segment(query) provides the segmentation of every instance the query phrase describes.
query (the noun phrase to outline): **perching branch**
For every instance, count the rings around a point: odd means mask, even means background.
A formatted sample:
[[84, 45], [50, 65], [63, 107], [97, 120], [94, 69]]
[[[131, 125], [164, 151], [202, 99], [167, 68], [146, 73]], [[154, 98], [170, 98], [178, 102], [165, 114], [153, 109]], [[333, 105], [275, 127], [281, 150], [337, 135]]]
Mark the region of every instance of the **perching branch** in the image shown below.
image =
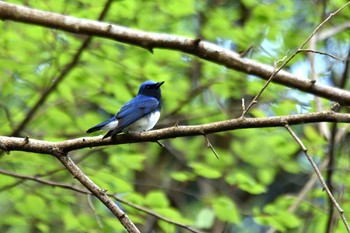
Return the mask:
[[286, 125], [291, 125], [320, 122], [320, 121], [331, 122], [350, 122], [350, 114], [338, 113], [331, 111], [322, 111], [324, 112], [302, 114], [298, 114], [290, 116], [259, 118], [241, 118], [207, 124], [192, 126], [177, 126], [141, 133], [122, 135], [113, 138], [109, 138], [102, 140], [101, 136], [80, 138], [59, 142], [51, 142], [26, 138], [21, 138], [0, 136], [0, 150], [5, 150], [8, 154], [12, 151], [23, 151], [53, 155], [69, 170], [72, 175], [76, 178], [102, 202], [105, 206], [109, 208], [112, 212], [129, 232], [138, 232], [138, 230], [123, 212], [107, 195], [104, 190], [101, 189], [83, 173], [69, 157], [67, 153], [74, 150], [85, 148], [116, 144], [141, 142], [148, 141], [157, 141], [163, 139], [188, 136], [203, 135], [225, 131], [248, 128], [275, 127], [283, 127]]
[[49, 142], [47, 141], [23, 138], [0, 136], [0, 150], [3, 150], [7, 152], [16, 151], [24, 151], [45, 154], [53, 154], [57, 150], [67, 153], [74, 150], [101, 146], [141, 142], [147, 142], [179, 137], [192, 136], [215, 133], [233, 130], [249, 128], [283, 127], [287, 124], [292, 125], [321, 122], [337, 122], [350, 123], [350, 114], [344, 113], [338, 113], [331, 111], [324, 111], [322, 112], [301, 114], [297, 114], [289, 116], [285, 116], [258, 118], [244, 118], [234, 119], [199, 125], [187, 126], [175, 126], [162, 129], [139, 133], [120, 135], [119, 136], [102, 140], [102, 136], [78, 138], [59, 142]]
[[[55, 13], [33, 9], [0, 1], [0, 19], [5, 20], [10, 20], [52, 28], [74, 33], [101, 37], [141, 47], [151, 51], [156, 48], [165, 49], [177, 50], [227, 67], [236, 70], [249, 74], [255, 75], [266, 80], [270, 78], [274, 71], [274, 67], [243, 58], [239, 54], [216, 45], [199, 39], [194, 39], [166, 34], [145, 32], [139, 30], [135, 30], [113, 24], [100, 22], [92, 20], [82, 19]], [[279, 71], [272, 81], [277, 83], [338, 102], [342, 104], [350, 104], [350, 92], [314, 82], [297, 76], [285, 71]]]
[[[41, 11], [6, 3], [0, 1], [0, 19], [17, 21], [51, 28], [55, 28], [70, 32], [113, 39], [121, 42], [138, 46], [153, 51], [154, 48], [159, 48], [176, 50], [197, 56], [203, 59], [217, 63], [236, 70], [255, 75], [270, 81], [294, 88], [345, 104], [350, 104], [350, 92], [320, 84], [316, 81], [303, 79], [284, 71], [274, 71], [273, 67], [252, 61], [248, 59], [244, 59], [236, 53], [199, 39], [191, 39], [163, 34], [142, 32], [106, 23], [76, 18], [48, 12]], [[106, 193], [97, 186], [87, 177], [83, 173], [69, 157], [67, 153], [73, 150], [98, 146], [146, 141], [156, 141], [167, 138], [200, 135], [245, 128], [270, 127], [319, 122], [350, 122], [350, 115], [330, 112], [303, 114], [281, 117], [250, 119], [237, 119], [196, 126], [179, 126], [138, 134], [124, 135], [102, 141], [100, 137], [91, 137], [81, 138], [60, 142], [51, 142], [29, 139], [5, 137], [0, 137], [0, 149], [9, 152], [15, 150], [28, 151], [53, 155], [86, 187], [97, 197], [114, 213], [129, 232], [138, 232], [138, 230], [122, 211], [109, 199]], [[348, 230], [348, 225], [340, 207], [338, 209]], [[33, 114], [26, 115], [29, 120]], [[44, 101], [47, 96], [43, 93]], [[302, 45], [299, 51], [307, 51], [302, 49]], [[36, 111], [36, 104], [32, 110]], [[307, 52], [314, 52], [317, 50], [311, 50]], [[297, 54], [295, 52], [290, 60]], [[209, 147], [211, 142], [207, 141]], [[298, 141], [296, 136], [292, 136]], [[14, 135], [18, 135], [17, 131]]]

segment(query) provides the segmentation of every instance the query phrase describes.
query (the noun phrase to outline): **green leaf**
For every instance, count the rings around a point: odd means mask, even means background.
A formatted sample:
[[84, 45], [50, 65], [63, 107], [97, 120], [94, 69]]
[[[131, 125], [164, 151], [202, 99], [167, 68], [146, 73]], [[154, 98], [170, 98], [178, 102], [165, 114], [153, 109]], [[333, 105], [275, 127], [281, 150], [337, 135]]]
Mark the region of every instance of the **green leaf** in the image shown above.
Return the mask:
[[71, 86], [67, 85], [59, 85], [58, 88], [60, 94], [63, 101], [67, 102], [74, 103], [75, 99], [75, 97], [72, 89]]
[[49, 210], [44, 200], [38, 196], [29, 194], [27, 195], [26, 195], [22, 203], [18, 205], [16, 205], [16, 209], [22, 214], [24, 215], [42, 219], [47, 219], [49, 216], [48, 212]]
[[159, 191], [150, 191], [152, 192], [148, 192], [145, 199], [145, 204], [153, 208], [160, 208], [167, 207], [169, 206], [169, 202], [166, 196], [163, 192]]
[[225, 221], [232, 223], [236, 223], [240, 222], [240, 216], [239, 211], [233, 201], [227, 197], [223, 196], [219, 196], [212, 199], [212, 203], [213, 209], [215, 214], [220, 220]]
[[259, 194], [265, 192], [266, 190], [265, 186], [256, 182], [256, 180], [252, 178], [249, 174], [244, 173], [240, 171], [233, 171], [228, 175], [227, 175], [225, 180], [230, 184], [233, 185], [238, 185], [239, 188], [247, 192], [254, 194]]
[[175, 180], [182, 182], [187, 181], [194, 180], [195, 176], [193, 173], [188, 172], [184, 171], [186, 172], [177, 171], [179, 172], [173, 172], [171, 173], [171, 177]]
[[320, 135], [317, 131], [315, 127], [308, 125], [309, 126], [305, 126], [304, 129], [305, 136], [311, 141], [318, 140], [320, 139]]
[[174, 16], [179, 17], [183, 17], [187, 15], [195, 13], [194, 12], [194, 7], [193, 9], [194, 3], [194, 1], [192, 0], [180, 0], [174, 1], [160, 0], [159, 3], [160, 9], [165, 12]]
[[44, 232], [42, 233], [46, 232], [50, 232], [50, 230], [49, 226], [43, 223], [39, 223], [35, 226], [41, 231], [39, 232]]
[[256, 221], [260, 224], [268, 226], [271, 226], [276, 229], [280, 231], [285, 231], [288, 229], [292, 229], [298, 227], [301, 223], [300, 219], [295, 215], [291, 213], [284, 211], [277, 211], [279, 212], [275, 214], [277, 215], [263, 215], [254, 217], [255, 221]]
[[63, 226], [66, 231], [75, 230], [79, 229], [80, 228], [80, 224], [77, 217], [72, 211], [73, 210], [67, 207], [69, 206], [64, 205], [60, 204], [62, 205], [55, 205], [55, 207], [53, 211], [60, 216], [61, 216], [61, 221], [63, 222]]
[[211, 209], [207, 208], [202, 208], [204, 209], [201, 209], [197, 216], [195, 226], [199, 228], [206, 229], [208, 229], [213, 225], [215, 217], [213, 212]]
[[171, 224], [167, 222], [163, 221], [159, 221], [159, 225], [162, 230], [161, 232], [176, 232], [176, 226], [173, 224]]
[[193, 168], [195, 173], [200, 176], [202, 176], [206, 178], [213, 179], [219, 178], [221, 175], [222, 174], [218, 171], [204, 164], [194, 162], [188, 165]]
[[294, 228], [300, 225], [301, 223], [300, 219], [294, 214], [293, 213], [285, 212], [280, 212], [276, 217], [277, 221], [278, 221], [284, 226], [287, 228]]

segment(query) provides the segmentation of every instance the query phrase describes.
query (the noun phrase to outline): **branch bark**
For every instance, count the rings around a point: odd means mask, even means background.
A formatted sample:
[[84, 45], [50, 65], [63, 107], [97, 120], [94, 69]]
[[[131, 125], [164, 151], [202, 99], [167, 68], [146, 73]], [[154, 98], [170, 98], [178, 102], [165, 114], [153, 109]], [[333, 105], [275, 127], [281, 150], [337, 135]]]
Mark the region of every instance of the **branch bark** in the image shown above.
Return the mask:
[[135, 225], [129, 219], [126, 215], [108, 196], [105, 191], [100, 188], [82, 172], [79, 168], [70, 158], [67, 154], [71, 151], [84, 148], [101, 146], [106, 145], [152, 141], [157, 141], [163, 139], [188, 136], [203, 135], [232, 130], [250, 128], [275, 127], [285, 127], [285, 125], [293, 125], [320, 122], [350, 122], [350, 114], [338, 113], [331, 111], [325, 111], [316, 113], [299, 114], [288, 116], [257, 118], [244, 118], [234, 119], [207, 124], [191, 126], [175, 126], [157, 130], [141, 133], [122, 135], [115, 137], [102, 140], [102, 136], [80, 138], [58, 142], [51, 142], [26, 138], [0, 136], [0, 149], [9, 153], [11, 151], [24, 151], [45, 154], [49, 154], [55, 156], [69, 171], [74, 177], [97, 197], [119, 220], [124, 227], [130, 232], [139, 232]]
[[312, 158], [309, 154], [307, 149], [304, 145], [301, 140], [294, 132], [289, 125], [284, 126], [287, 130], [296, 141], [299, 145], [307, 158], [312, 166], [316, 174], [320, 181], [323, 188], [326, 192], [328, 196], [333, 204], [337, 209], [348, 233], [350, 233], [350, 228], [346, 218], [343, 210], [338, 203], [334, 197], [331, 191], [328, 187], [324, 179], [323, 178], [321, 173], [316, 164]]
[[289, 116], [285, 116], [258, 118], [244, 118], [234, 119], [199, 125], [187, 126], [176, 126], [140, 133], [121, 135], [115, 137], [102, 140], [102, 136], [88, 137], [84, 137], [58, 142], [51, 142], [40, 140], [24, 138], [0, 136], [0, 150], [3, 150], [7, 152], [14, 151], [24, 151], [45, 154], [54, 154], [56, 150], [66, 153], [74, 150], [109, 145], [143, 142], [149, 142], [172, 138], [190, 136], [203, 135], [233, 130], [249, 128], [279, 127], [283, 127], [287, 124], [292, 125], [321, 122], [337, 122], [350, 123], [350, 114], [344, 113], [338, 113], [331, 111], [325, 111], [321, 112], [301, 114], [297, 114]]
[[73, 176], [75, 178], [82, 184], [102, 202], [118, 219], [128, 232], [133, 233], [141, 233], [138, 229], [134, 224], [122, 210], [114, 203], [112, 199], [108, 197], [105, 190], [103, 190], [99, 187], [88, 177], [84, 174], [76, 164], [72, 161], [68, 155], [58, 150], [54, 150], [52, 154], [62, 163]]
[[[155, 48], [175, 50], [190, 54], [198, 57], [248, 74], [252, 74], [264, 79], [268, 80], [271, 75], [274, 71], [274, 67], [243, 58], [236, 53], [222, 48], [214, 44], [200, 40], [166, 34], [145, 32], [107, 23], [73, 17], [45, 11], [33, 9], [0, 1], [0, 19], [5, 20], [11, 20], [19, 22], [37, 25], [50, 28], [54, 28], [68, 32], [106, 38], [141, 47], [151, 51]], [[350, 92], [340, 89], [317, 83], [311, 80], [304, 79], [285, 71], [280, 71], [273, 80], [273, 82], [293, 88], [344, 104], [350, 104]]]

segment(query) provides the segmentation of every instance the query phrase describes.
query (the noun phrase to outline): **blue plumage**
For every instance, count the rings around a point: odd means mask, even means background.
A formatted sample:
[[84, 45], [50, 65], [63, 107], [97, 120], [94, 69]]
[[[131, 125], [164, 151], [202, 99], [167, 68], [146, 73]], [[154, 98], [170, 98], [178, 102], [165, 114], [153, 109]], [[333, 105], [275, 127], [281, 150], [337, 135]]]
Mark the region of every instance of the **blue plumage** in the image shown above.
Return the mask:
[[87, 130], [87, 133], [89, 133], [100, 130], [111, 130], [102, 138], [106, 138], [122, 132], [140, 132], [149, 130], [153, 128], [159, 119], [160, 115], [161, 105], [161, 93], [160, 86], [165, 82], [146, 81], [141, 85], [137, 96], [124, 105], [117, 114], [108, 120], [97, 125]]

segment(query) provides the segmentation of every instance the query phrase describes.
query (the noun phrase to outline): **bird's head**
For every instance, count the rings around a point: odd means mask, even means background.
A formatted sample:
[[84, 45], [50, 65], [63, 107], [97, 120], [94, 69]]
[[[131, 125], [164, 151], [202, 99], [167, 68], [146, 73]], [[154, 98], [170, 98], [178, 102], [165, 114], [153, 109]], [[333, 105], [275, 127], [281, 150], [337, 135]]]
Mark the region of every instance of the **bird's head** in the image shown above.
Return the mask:
[[161, 94], [160, 86], [164, 83], [164, 81], [160, 82], [151, 81], [147, 81], [143, 83], [142, 83], [139, 90], [138, 94], [141, 95], [150, 96], [154, 97], [160, 100]]

